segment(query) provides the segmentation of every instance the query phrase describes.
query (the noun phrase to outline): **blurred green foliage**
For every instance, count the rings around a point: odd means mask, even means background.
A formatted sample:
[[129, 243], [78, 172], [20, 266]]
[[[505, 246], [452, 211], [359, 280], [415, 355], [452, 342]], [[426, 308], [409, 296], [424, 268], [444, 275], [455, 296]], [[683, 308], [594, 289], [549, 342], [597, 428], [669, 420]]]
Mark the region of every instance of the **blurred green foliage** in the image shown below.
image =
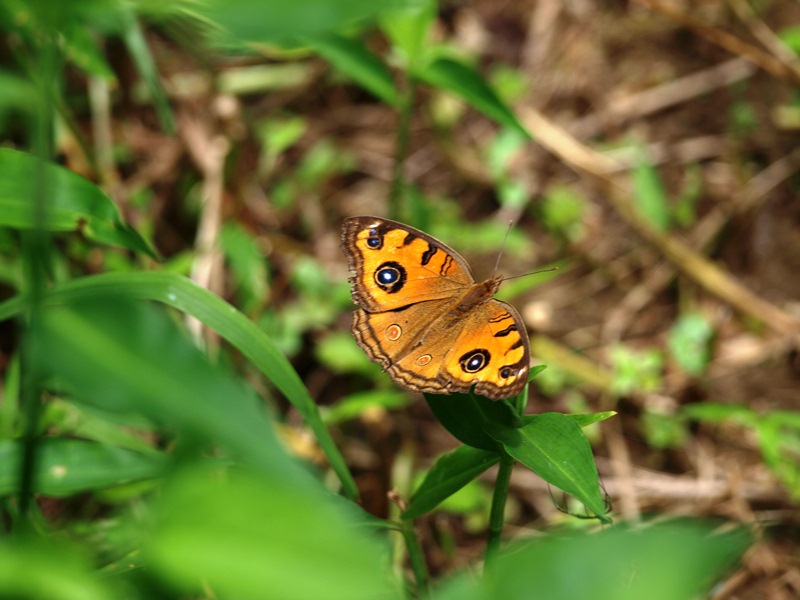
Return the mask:
[[710, 360], [711, 354], [711, 342], [714, 330], [708, 320], [698, 313], [685, 313], [678, 318], [671, 328], [668, 338], [668, 346], [671, 356], [686, 373], [693, 376], [701, 375], [705, 370]]
[[750, 407], [730, 404], [707, 402], [683, 407], [682, 416], [692, 421], [710, 424], [731, 424], [740, 427], [753, 434], [765, 464], [770, 468], [795, 499], [800, 498], [800, 412], [785, 410], [775, 410], [768, 413], [762, 413]]
[[619, 396], [623, 396], [635, 392], [653, 392], [659, 390], [662, 385], [663, 354], [658, 349], [650, 348], [639, 350], [632, 349], [621, 344], [612, 346], [609, 357], [613, 370], [612, 392]]
[[[66, 3], [13, 0], [0, 4], [0, 27], [13, 38], [13, 70], [0, 71], [0, 128], [22, 123], [25, 151], [0, 149], [0, 279], [11, 287], [12, 296], [0, 304], [0, 320], [16, 318], [21, 341], [6, 370], [0, 409], [0, 513], [5, 535], [0, 540], [0, 591], [13, 598], [408, 598], [404, 578], [389, 568], [393, 558], [386, 530], [412, 530], [407, 522], [375, 520], [358, 508], [356, 484], [327, 426], [406, 405], [408, 397], [395, 391], [353, 392], [322, 413], [286, 357], [299, 351], [306, 336], [319, 340], [315, 354], [333, 373], [372, 376], [378, 369], [330, 328], [349, 303], [349, 289], [309, 256], [285, 254], [292, 301], [280, 306], [272, 295], [272, 268], [259, 237], [240, 223], [226, 223], [219, 237], [237, 305], [256, 321], [184, 278], [195, 256], [179, 252], [159, 267], [151, 262], [158, 255], [143, 231], [154, 231], [151, 221], [134, 229], [100, 187], [55, 163], [51, 154], [57, 123], [69, 130], [98, 180], [106, 176], [102, 158], [87, 141], [60, 86], [69, 67], [106, 91], [118, 83], [105, 51], [107, 40], [119, 40], [144, 87], [132, 96], [151, 105], [165, 133], [174, 130], [174, 117], [140, 23], [148, 18], [178, 23], [241, 55], [278, 47], [319, 54], [359, 85], [403, 114], [412, 109], [416, 84], [454, 95], [503, 127], [486, 151], [499, 198], [506, 207], [520, 208], [531, 192], [512, 176], [515, 154], [530, 137], [507, 104], [524, 83], [514, 73], [498, 71], [496, 92], [469, 60], [430, 38], [437, 7], [432, 1], [386, 3], [316, 0], [177, 2], [90, 0]], [[741, 532], [716, 534], [708, 526], [675, 524], [639, 531], [616, 527], [567, 539], [551, 537], [494, 555], [482, 579], [460, 574], [429, 597], [511, 598], [533, 590], [547, 598], [573, 597], [588, 585], [603, 598], [692, 598], [741, 554], [749, 540]], [[468, 511], [487, 504], [475, 478], [497, 463], [507, 471], [515, 459], [585, 503], [598, 516], [606, 511], [590, 447], [581, 429], [612, 414], [524, 416], [525, 397], [502, 404], [471, 396], [427, 399], [444, 426], [466, 445], [438, 460], [415, 491], [406, 517], [422, 515], [443, 503]], [[297, 150], [308, 125], [301, 115], [284, 115], [263, 121], [258, 131], [260, 176], [273, 182], [271, 198], [276, 209], [302, 211], [304, 200], [321, 198], [326, 181], [352, 172], [354, 160], [340, 148], [324, 140], [302, 150], [290, 177], [280, 177], [277, 166], [289, 150]], [[276, 390], [302, 417], [328, 464], [312, 466], [288, 452], [275, 432], [276, 415], [241, 375], [229, 369], [237, 352]], [[467, 241], [477, 250], [496, 246], [505, 225], [461, 223], [461, 207], [453, 200], [441, 204], [454, 215], [448, 239]], [[651, 387], [661, 366], [621, 352], [617, 355], [619, 391]], [[550, 200], [551, 226], [573, 240], [584, 205], [574, 198], [563, 208]], [[226, 342], [214, 362], [179, 322], [190, 316]], [[389, 53], [377, 55], [361, 40], [362, 27], [373, 22], [390, 43]], [[201, 202], [198, 180], [182, 173], [178, 181], [186, 214]], [[504, 495], [508, 491], [496, 483], [489, 523], [499, 541]], [[420, 191], [401, 185], [416, 216], [434, 217]], [[512, 229], [506, 249], [510, 255], [532, 252], [531, 242]], [[406, 548], [421, 596], [426, 581], [412, 543]], [[253, 72], [242, 73], [226, 89], [253, 89]], [[152, 190], [134, 190], [132, 206], [148, 209]], [[130, 151], [112, 148], [112, 160], [129, 160]], [[414, 84], [399, 90], [393, 69]], [[276, 74], [255, 72], [257, 87]], [[576, 563], [587, 573], [578, 579], [569, 573]], [[278, 73], [303, 78], [303, 67]], [[441, 217], [434, 226], [448, 231]]]

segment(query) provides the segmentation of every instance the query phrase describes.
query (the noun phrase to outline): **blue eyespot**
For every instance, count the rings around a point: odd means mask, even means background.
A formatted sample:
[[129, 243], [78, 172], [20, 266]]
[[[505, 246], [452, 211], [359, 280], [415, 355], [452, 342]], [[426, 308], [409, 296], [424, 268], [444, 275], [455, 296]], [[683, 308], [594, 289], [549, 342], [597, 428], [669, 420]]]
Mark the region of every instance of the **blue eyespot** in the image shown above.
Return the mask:
[[474, 349], [464, 354], [459, 360], [460, 365], [463, 371], [467, 373], [475, 373], [485, 368], [489, 363], [491, 356], [487, 350], [483, 349]]
[[379, 288], [388, 293], [395, 293], [402, 289], [406, 280], [406, 270], [398, 263], [391, 260], [380, 265], [374, 273], [374, 281]]
[[377, 228], [371, 228], [369, 231], [368, 237], [366, 241], [367, 245], [372, 249], [378, 249], [382, 248], [383, 244], [383, 237], [379, 233]]
[[377, 272], [376, 276], [379, 284], [389, 286], [393, 284], [400, 279], [400, 275], [398, 270], [390, 267], [385, 267]]

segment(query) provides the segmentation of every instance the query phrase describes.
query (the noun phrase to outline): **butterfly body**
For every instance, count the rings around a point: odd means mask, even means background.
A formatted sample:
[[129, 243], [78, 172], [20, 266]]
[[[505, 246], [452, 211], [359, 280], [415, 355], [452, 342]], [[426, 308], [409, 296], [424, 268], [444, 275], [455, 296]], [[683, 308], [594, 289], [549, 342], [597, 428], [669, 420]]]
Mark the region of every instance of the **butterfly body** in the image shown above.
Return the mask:
[[352, 330], [357, 342], [371, 360], [379, 364], [400, 385], [414, 391], [433, 393], [467, 392], [474, 386], [475, 392], [496, 400], [518, 394], [527, 382], [530, 358], [528, 338], [521, 318], [513, 307], [493, 298], [503, 278], [497, 277], [476, 283], [467, 263], [457, 252], [425, 233], [406, 225], [382, 217], [350, 217], [344, 221], [342, 243], [351, 269], [352, 299], [360, 307], [354, 314]]

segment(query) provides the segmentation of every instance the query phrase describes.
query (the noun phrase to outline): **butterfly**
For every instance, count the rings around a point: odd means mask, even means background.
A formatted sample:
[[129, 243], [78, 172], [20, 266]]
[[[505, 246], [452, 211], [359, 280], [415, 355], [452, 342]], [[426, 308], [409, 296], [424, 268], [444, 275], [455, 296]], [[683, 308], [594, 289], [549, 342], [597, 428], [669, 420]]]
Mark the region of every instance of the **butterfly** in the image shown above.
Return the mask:
[[523, 322], [515, 307], [493, 298], [502, 280], [500, 276], [477, 283], [464, 257], [434, 237], [407, 225], [380, 217], [356, 216], [343, 221], [342, 246], [349, 262], [352, 299], [359, 307], [353, 315], [352, 331], [357, 342], [372, 362], [379, 363], [395, 382], [408, 390], [436, 394], [465, 393], [474, 388], [475, 393], [497, 400], [518, 394], [527, 385], [530, 362], [529, 339]]

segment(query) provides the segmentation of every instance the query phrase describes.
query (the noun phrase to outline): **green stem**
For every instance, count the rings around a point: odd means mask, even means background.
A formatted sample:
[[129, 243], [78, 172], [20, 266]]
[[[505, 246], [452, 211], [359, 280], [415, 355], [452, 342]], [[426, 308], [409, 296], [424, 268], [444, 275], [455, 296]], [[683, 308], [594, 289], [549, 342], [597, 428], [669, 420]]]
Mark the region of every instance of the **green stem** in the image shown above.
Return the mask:
[[485, 557], [485, 565], [490, 565], [495, 558], [499, 550], [504, 522], [504, 513], [514, 460], [511, 457], [505, 456], [500, 461], [494, 489], [490, 514], [489, 529]]
[[429, 576], [420, 543], [415, 531], [411, 520], [401, 520], [401, 531], [405, 544], [408, 555], [409, 561], [417, 586], [417, 598], [424, 598], [428, 596], [429, 592]]
[[37, 330], [40, 326], [42, 300], [45, 292], [50, 254], [50, 241], [46, 226], [46, 195], [48, 185], [45, 166], [52, 155], [54, 96], [58, 95], [58, 84], [60, 73], [60, 62], [54, 35], [49, 30], [44, 32], [41, 46], [38, 50], [40, 78], [38, 88], [39, 101], [33, 127], [33, 145], [35, 154], [39, 157], [39, 172], [37, 176], [31, 206], [34, 213], [34, 229], [21, 234], [27, 305], [27, 310], [21, 321], [22, 338], [20, 350], [21, 397], [23, 420], [22, 455], [19, 467], [19, 489], [18, 496], [20, 525], [24, 522], [31, 505], [35, 488], [35, 476], [38, 451], [38, 432], [42, 403], [41, 389], [42, 373], [41, 361], [42, 351], [38, 346]]
[[408, 153], [411, 123], [416, 87], [414, 79], [408, 79], [406, 87], [399, 110], [399, 119], [398, 123], [394, 169], [389, 197], [389, 217], [393, 219], [400, 219], [400, 205], [405, 187], [404, 165]]

